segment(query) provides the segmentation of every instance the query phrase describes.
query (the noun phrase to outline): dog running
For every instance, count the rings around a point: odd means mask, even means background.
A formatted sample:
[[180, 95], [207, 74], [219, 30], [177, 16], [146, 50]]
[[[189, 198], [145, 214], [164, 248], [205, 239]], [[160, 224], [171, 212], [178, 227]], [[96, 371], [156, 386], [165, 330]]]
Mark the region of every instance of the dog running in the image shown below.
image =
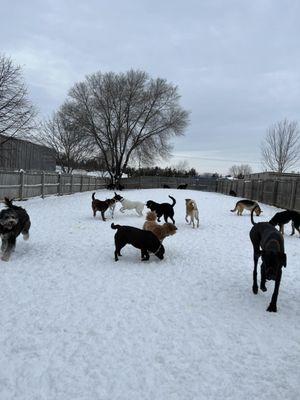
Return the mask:
[[160, 222], [160, 219], [163, 215], [166, 224], [169, 217], [175, 225], [175, 221], [173, 217], [174, 215], [174, 205], [176, 204], [176, 200], [171, 196], [169, 195], [172, 201], [172, 204], [166, 203], [157, 203], [151, 200], [148, 200], [146, 204], [147, 208], [148, 208], [152, 211], [155, 211], [157, 215], [157, 221]]
[[262, 212], [261, 208], [260, 207], [257, 202], [251, 200], [245, 199], [244, 199], [237, 202], [234, 209], [229, 211], [233, 212], [237, 211], [237, 215], [241, 216], [245, 208], [246, 209], [250, 211], [251, 211], [254, 209], [257, 216], [259, 216]]
[[291, 221], [292, 221], [292, 231], [291, 235], [294, 235], [296, 229], [300, 236], [300, 213], [296, 211], [287, 210], [285, 211], [276, 213], [269, 222], [271, 224], [275, 226], [277, 226], [278, 224], [281, 233], [284, 234], [284, 225]]
[[143, 203], [139, 201], [132, 201], [121, 196], [115, 192], [115, 194], [114, 199], [122, 204], [122, 206], [120, 209], [120, 210], [123, 214], [125, 210], [130, 210], [134, 209], [140, 217], [141, 216], [143, 215], [144, 203]]
[[254, 209], [251, 210], [251, 221], [253, 226], [249, 234], [253, 246], [254, 258], [253, 283], [252, 289], [254, 294], [258, 294], [257, 273], [257, 266], [260, 255], [262, 259], [261, 270], [261, 276], [260, 289], [264, 292], [267, 290], [266, 285], [266, 280], [275, 280], [275, 286], [271, 301], [267, 309], [270, 312], [277, 312], [277, 300], [282, 274], [282, 266], [286, 268], [287, 258], [284, 249], [284, 240], [282, 234], [272, 225], [268, 222], [263, 222], [255, 223], [253, 217]]
[[116, 224], [112, 223], [111, 228], [117, 231], [114, 238], [115, 240], [115, 261], [118, 261], [118, 256], [121, 256], [120, 250], [127, 244], [130, 244], [135, 247], [141, 250], [141, 260], [146, 261], [150, 259], [149, 252], [150, 252], [157, 256], [161, 261], [164, 257], [165, 250], [164, 247], [154, 233], [150, 231], [142, 230], [134, 227], [128, 226], [114, 225]]
[[[196, 200], [189, 199], [185, 199], [186, 205], [186, 216], [185, 218], [186, 222], [193, 225], [193, 228], [195, 228], [195, 219], [197, 222], [197, 229], [199, 226], [199, 214], [196, 202], [194, 201]], [[188, 221], [188, 217], [190, 217], [190, 221]]]
[[24, 240], [29, 240], [29, 231], [31, 224], [29, 216], [24, 208], [13, 205], [12, 201], [5, 197], [4, 202], [7, 208], [0, 211], [0, 235], [2, 239], [2, 244], [1, 248], [2, 252], [2, 257], [0, 258], [4, 261], [8, 261], [11, 255], [15, 248], [16, 244], [16, 240], [18, 236], [22, 233]]
[[153, 211], [149, 211], [146, 216], [146, 220], [143, 226], [143, 229], [149, 231], [153, 232], [161, 242], [168, 236], [174, 235], [176, 233], [177, 229], [177, 228], [174, 224], [170, 223], [165, 223], [161, 225], [156, 222], [157, 216], [155, 212]]
[[101, 212], [102, 220], [105, 221], [106, 221], [105, 215], [105, 211], [109, 208], [110, 208], [112, 219], [114, 216], [114, 211], [116, 203], [116, 201], [114, 198], [110, 199], [107, 199], [103, 201], [95, 198], [95, 191], [92, 195], [92, 205], [93, 215], [95, 218], [97, 210], [98, 211]]

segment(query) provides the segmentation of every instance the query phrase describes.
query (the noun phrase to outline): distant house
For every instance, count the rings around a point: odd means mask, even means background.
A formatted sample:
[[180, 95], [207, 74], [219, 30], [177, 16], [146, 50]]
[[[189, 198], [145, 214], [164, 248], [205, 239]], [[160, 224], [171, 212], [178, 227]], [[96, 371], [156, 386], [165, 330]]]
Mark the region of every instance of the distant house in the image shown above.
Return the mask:
[[56, 163], [54, 151], [46, 146], [38, 145], [29, 141], [14, 138], [10, 138], [2, 135], [0, 135], [0, 169], [5, 170], [17, 170], [21, 169], [25, 170], [50, 171], [55, 171]]

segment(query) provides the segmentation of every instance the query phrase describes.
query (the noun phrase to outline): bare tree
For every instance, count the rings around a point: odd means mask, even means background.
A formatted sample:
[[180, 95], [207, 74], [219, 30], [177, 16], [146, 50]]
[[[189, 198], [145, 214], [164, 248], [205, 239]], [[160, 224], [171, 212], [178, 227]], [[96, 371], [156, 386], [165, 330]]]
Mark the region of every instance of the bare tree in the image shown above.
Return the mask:
[[250, 175], [252, 173], [252, 169], [250, 165], [246, 164], [242, 164], [240, 165], [233, 165], [229, 170], [229, 174], [234, 177], [237, 178], [243, 179], [246, 175]]
[[99, 72], [87, 77], [85, 81], [77, 84], [71, 89], [67, 103], [72, 104], [74, 112], [73, 116], [83, 135], [92, 138], [105, 159], [106, 167], [112, 180], [119, 181], [129, 162], [143, 155], [144, 160], [153, 160], [159, 156], [165, 156], [170, 151], [169, 140], [172, 136], [183, 134], [188, 121], [188, 113], [180, 107], [177, 88], [163, 79], [150, 79], [145, 72], [132, 70], [126, 73], [115, 74], [111, 72], [103, 74]]
[[297, 122], [284, 119], [284, 120], [277, 122], [268, 129], [266, 137], [262, 144], [262, 156], [264, 165], [272, 171], [282, 173], [295, 165], [300, 159], [300, 134]]
[[70, 118], [70, 110], [68, 105], [63, 105], [52, 117], [42, 123], [40, 131], [37, 135], [37, 139], [40, 143], [49, 147], [54, 150], [58, 164], [61, 166], [63, 172], [68, 173], [72, 172], [79, 164], [90, 157], [92, 153], [92, 147], [87, 137], [81, 135], [77, 125], [74, 122], [73, 118]]
[[0, 139], [0, 146], [10, 139], [11, 137], [22, 136], [30, 132], [34, 125], [34, 121], [35, 111], [28, 98], [28, 94], [26, 86], [24, 84], [20, 66], [15, 66], [10, 58], [0, 54], [0, 135], [6, 135]]

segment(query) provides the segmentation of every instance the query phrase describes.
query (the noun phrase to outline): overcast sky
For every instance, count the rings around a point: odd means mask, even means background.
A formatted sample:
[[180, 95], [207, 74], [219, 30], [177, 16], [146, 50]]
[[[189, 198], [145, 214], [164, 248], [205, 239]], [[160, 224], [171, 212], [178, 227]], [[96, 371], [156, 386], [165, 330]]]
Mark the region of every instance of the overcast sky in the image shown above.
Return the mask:
[[214, 171], [226, 173], [232, 164], [249, 163], [255, 171], [261, 170], [260, 144], [268, 127], [274, 122], [284, 118], [300, 121], [300, 1], [278, 0], [219, 0], [179, 0], [119, 0], [115, 1], [91, 0], [78, 1], [54, 0], [17, 0], [6, 2], [1, 1], [0, 50], [22, 66], [32, 101], [39, 109], [41, 116], [48, 116], [65, 100], [68, 90], [76, 81], [83, 80], [86, 75], [98, 71], [124, 72], [132, 68], [145, 70], [153, 77], [162, 77], [178, 86], [182, 106], [191, 112], [190, 123], [185, 136], [174, 141], [174, 158], [168, 162], [174, 164], [184, 158], [201, 172]]

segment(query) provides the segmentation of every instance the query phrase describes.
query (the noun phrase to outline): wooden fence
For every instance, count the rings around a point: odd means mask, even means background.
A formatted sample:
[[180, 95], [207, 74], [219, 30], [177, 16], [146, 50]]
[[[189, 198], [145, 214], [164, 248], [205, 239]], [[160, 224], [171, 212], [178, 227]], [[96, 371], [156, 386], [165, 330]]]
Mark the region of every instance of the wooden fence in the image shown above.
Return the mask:
[[105, 187], [105, 180], [102, 178], [84, 175], [63, 174], [43, 172], [39, 173], [33, 172], [18, 172], [0, 171], [0, 198], [2, 199], [6, 196], [10, 198], [22, 199], [39, 196], [44, 197], [48, 195], [63, 195], [87, 191], [102, 189]]
[[217, 185], [217, 192], [225, 194], [229, 194], [229, 190], [234, 190], [237, 194], [237, 196], [246, 198], [258, 201], [281, 208], [300, 211], [300, 178], [286, 179], [274, 178], [272, 179], [259, 179], [237, 180], [219, 179]]
[[[276, 178], [264, 179], [232, 180], [201, 177], [186, 177], [182, 178], [174, 177], [150, 176], [139, 176], [141, 177], [123, 178], [122, 183], [126, 189], [135, 189], [162, 188], [165, 184], [172, 188], [176, 188], [181, 184], [187, 184], [189, 189], [223, 193], [228, 195], [231, 189], [237, 193], [237, 196], [255, 200], [282, 208], [300, 211], [300, 178], [284, 179]], [[45, 172], [40, 173], [32, 172], [16, 172], [0, 171], [0, 200], [6, 196], [13, 198], [22, 199], [39, 196], [44, 197], [48, 195], [63, 195], [87, 191], [97, 190], [105, 188], [107, 183], [104, 178], [84, 175], [61, 174]]]

